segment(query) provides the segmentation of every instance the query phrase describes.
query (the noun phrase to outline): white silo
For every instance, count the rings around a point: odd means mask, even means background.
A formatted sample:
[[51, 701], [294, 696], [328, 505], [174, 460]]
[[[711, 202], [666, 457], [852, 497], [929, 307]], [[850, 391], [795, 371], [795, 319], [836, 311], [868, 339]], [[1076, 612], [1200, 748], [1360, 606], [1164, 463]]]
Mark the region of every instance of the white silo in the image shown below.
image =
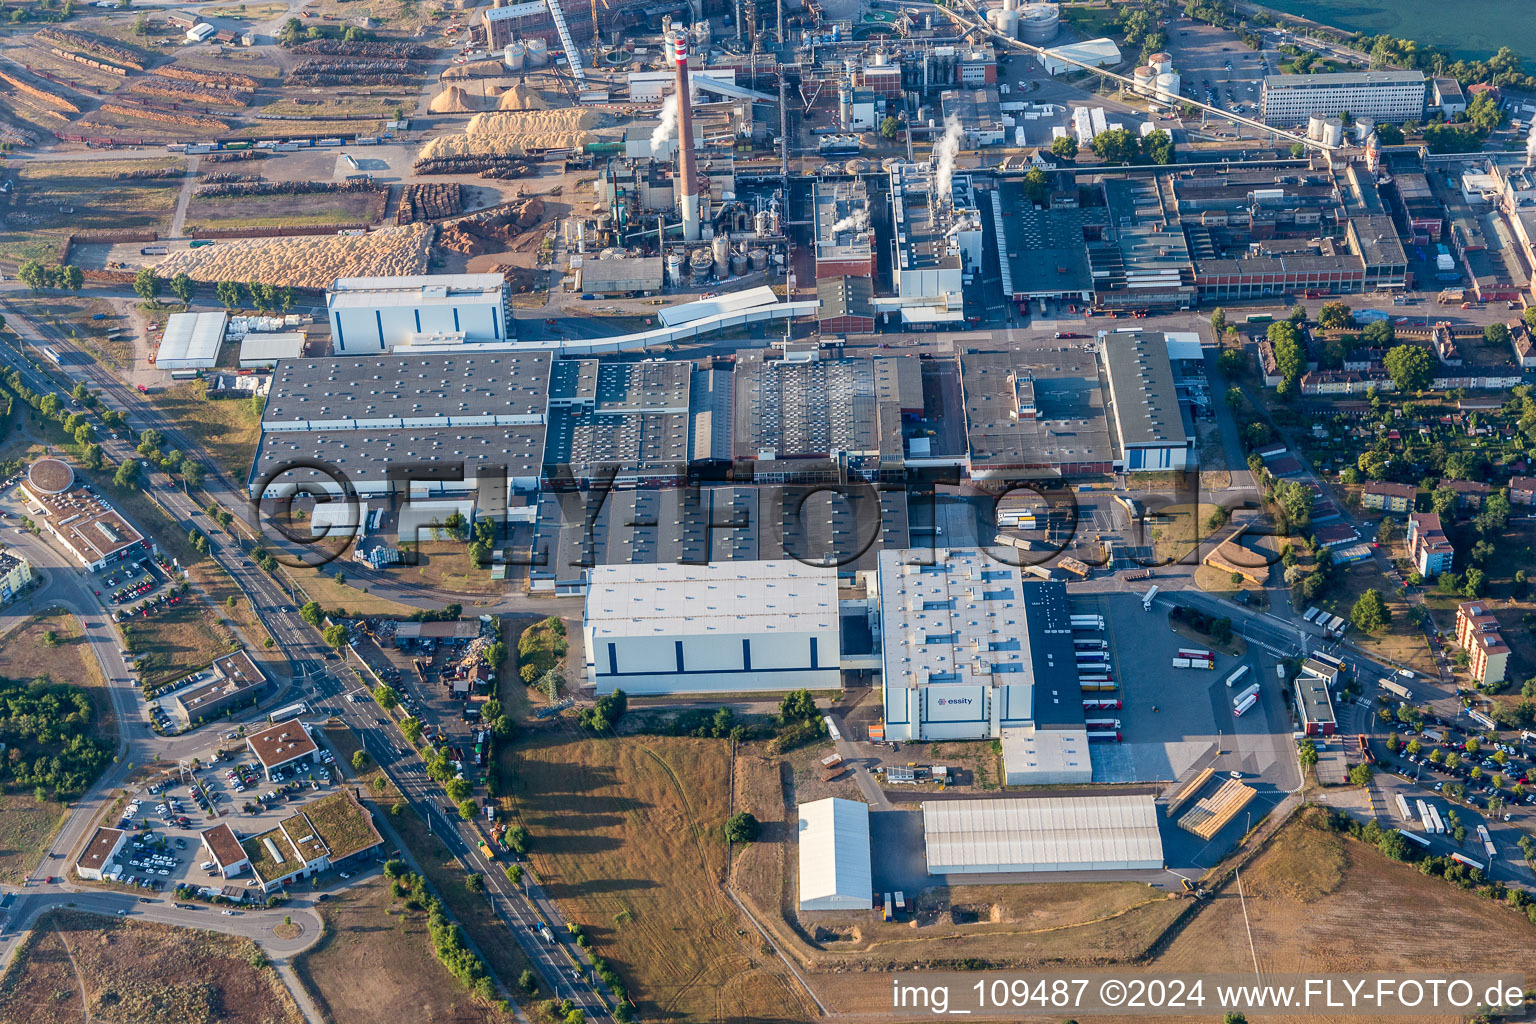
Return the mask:
[[505, 47], [503, 55], [503, 62], [505, 67], [510, 70], [519, 71], [523, 69], [526, 61], [526, 48], [523, 43], [514, 40]]
[[1338, 118], [1328, 118], [1324, 122], [1321, 142], [1329, 148], [1337, 148], [1343, 145], [1344, 139], [1344, 128], [1342, 120]]
[[839, 125], [845, 131], [851, 129], [853, 121], [853, 86], [846, 78], [838, 82], [838, 99]]
[[1059, 33], [1060, 7], [1054, 3], [1026, 3], [1018, 10], [1018, 37], [1023, 41], [1036, 46], [1053, 41]]
[[1139, 95], [1150, 96], [1154, 94], [1156, 81], [1156, 74], [1152, 67], [1148, 65], [1135, 68], [1132, 75], [1133, 83], [1133, 91]]
[[1180, 98], [1181, 80], [1178, 73], [1169, 72], [1159, 74], [1155, 81], [1155, 93], [1158, 100], [1170, 103], [1175, 102]]
[[1356, 118], [1353, 127], [1355, 140], [1362, 144], [1375, 132], [1375, 119], [1367, 117]]
[[989, 10], [986, 16], [988, 21], [996, 31], [1010, 39], [1019, 39], [1020, 14], [1016, 9], [1006, 7]]
[[715, 276], [719, 279], [724, 280], [730, 276], [730, 258], [731, 252], [729, 234], [722, 231], [713, 238], [712, 243]]
[[1150, 57], [1148, 62], [1156, 74], [1160, 75], [1170, 73], [1173, 69], [1172, 59], [1171, 55], [1165, 52], [1159, 52], [1154, 54]]
[[1314, 113], [1309, 116], [1307, 135], [1308, 139], [1317, 142], [1323, 141], [1324, 131], [1326, 120], [1325, 116], [1320, 113]]
[[549, 52], [548, 45], [544, 40], [535, 38], [527, 40], [526, 44], [527, 62], [529, 67], [543, 67], [549, 62]]

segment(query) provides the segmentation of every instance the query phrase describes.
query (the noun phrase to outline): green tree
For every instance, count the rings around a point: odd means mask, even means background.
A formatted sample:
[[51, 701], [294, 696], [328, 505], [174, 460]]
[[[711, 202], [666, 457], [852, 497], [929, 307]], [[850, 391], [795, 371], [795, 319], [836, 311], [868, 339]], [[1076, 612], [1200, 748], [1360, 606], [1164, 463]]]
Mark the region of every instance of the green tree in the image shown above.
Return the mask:
[[1022, 185], [1027, 198], [1034, 204], [1044, 204], [1049, 188], [1049, 177], [1039, 168], [1031, 168], [1024, 177]]
[[1318, 761], [1318, 753], [1314, 741], [1308, 738], [1301, 740], [1298, 744], [1298, 761], [1304, 767], [1314, 767]]
[[227, 309], [237, 309], [240, 305], [241, 292], [239, 283], [231, 281], [219, 281], [215, 287], [215, 292], [218, 302]]
[[196, 286], [192, 279], [184, 271], [172, 277], [169, 283], [170, 289], [185, 306], [189, 306], [195, 293]]
[[887, 116], [881, 123], [879, 130], [881, 136], [888, 140], [895, 140], [900, 131], [901, 123], [895, 116]]
[[1104, 164], [1124, 164], [1136, 161], [1140, 154], [1139, 142], [1135, 134], [1126, 128], [1108, 130], [1097, 135], [1090, 141], [1089, 146], [1092, 151]]
[[1223, 307], [1217, 307], [1211, 312], [1210, 322], [1215, 339], [1219, 342], [1224, 338], [1228, 329], [1228, 320]]
[[1074, 160], [1080, 150], [1077, 141], [1072, 136], [1064, 136], [1053, 139], [1050, 150], [1053, 155], [1066, 160]]
[[370, 757], [366, 751], [362, 749], [358, 749], [352, 754], [351, 763], [355, 771], [361, 772], [365, 770], [370, 762]]
[[1318, 326], [1326, 330], [1346, 330], [1352, 325], [1351, 308], [1343, 302], [1337, 301], [1325, 302], [1318, 313]]
[[1427, 349], [1414, 345], [1403, 344], [1393, 347], [1387, 354], [1384, 361], [1385, 368], [1400, 391], [1404, 393], [1415, 393], [1425, 390], [1431, 382], [1433, 369], [1432, 359]]
[[1501, 348], [1509, 345], [1511, 336], [1508, 327], [1502, 323], [1495, 322], [1486, 326], [1483, 331], [1484, 340], [1487, 344]]
[[1307, 153], [1307, 148], [1302, 142], [1295, 142], [1290, 147], [1289, 153], [1292, 159], [1302, 159], [1306, 157]]
[[322, 636], [325, 642], [334, 649], [340, 650], [347, 645], [348, 639], [346, 626], [340, 623], [335, 623], [322, 630]]
[[1403, 128], [1391, 123], [1381, 123], [1376, 126], [1375, 131], [1378, 142], [1381, 146], [1398, 146], [1404, 144], [1405, 136]]
[[1357, 599], [1350, 613], [1350, 619], [1354, 626], [1363, 632], [1372, 634], [1385, 627], [1390, 619], [1390, 610], [1387, 608], [1380, 592], [1374, 588], [1369, 588]]
[[137, 484], [139, 476], [139, 461], [131, 458], [122, 463], [114, 475], [114, 484], [120, 488], [130, 488]]
[[381, 709], [387, 712], [394, 710], [399, 704], [398, 694], [394, 689], [386, 684], [379, 683], [372, 692], [372, 696]]
[[160, 281], [149, 266], [139, 270], [135, 277], [133, 284], [133, 289], [136, 294], [147, 303], [153, 304], [157, 303], [160, 286]]
[[84, 283], [83, 271], [77, 266], [70, 264], [62, 267], [60, 279], [62, 287], [77, 294], [82, 288]]
[[1169, 165], [1175, 162], [1175, 145], [1169, 133], [1161, 129], [1157, 129], [1145, 136], [1141, 141], [1142, 150], [1146, 158], [1152, 163], [1158, 165]]
[[465, 876], [465, 887], [469, 892], [478, 894], [484, 892], [485, 886], [483, 876], [478, 873], [471, 873]]
[[309, 600], [299, 610], [299, 614], [304, 621], [316, 629], [320, 629], [324, 614], [321, 606], [317, 601]]
[[1363, 787], [1369, 786], [1374, 776], [1373, 770], [1369, 764], [1362, 763], [1351, 768], [1348, 774], [1348, 779], [1351, 784]]
[[724, 830], [725, 837], [728, 842], [734, 844], [746, 844], [756, 840], [759, 830], [759, 824], [757, 820], [752, 814], [745, 812], [736, 812], [727, 820]]

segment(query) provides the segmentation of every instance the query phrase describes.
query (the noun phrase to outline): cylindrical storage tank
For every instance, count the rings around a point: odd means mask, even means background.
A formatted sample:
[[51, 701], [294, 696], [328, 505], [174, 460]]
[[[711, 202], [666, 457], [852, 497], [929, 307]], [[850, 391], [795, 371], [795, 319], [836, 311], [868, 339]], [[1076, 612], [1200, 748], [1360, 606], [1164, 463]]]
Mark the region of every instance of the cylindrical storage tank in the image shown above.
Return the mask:
[[1053, 41], [1059, 33], [1060, 10], [1059, 5], [1052, 3], [1035, 2], [1022, 5], [1018, 12], [1018, 38], [1027, 43], [1034, 45], [1040, 45]]
[[1363, 144], [1375, 131], [1375, 123], [1374, 118], [1362, 117], [1356, 119], [1353, 126], [1356, 141]]
[[667, 254], [665, 267], [667, 280], [673, 287], [681, 287], [684, 283], [685, 250], [679, 248], [673, 250]]
[[730, 254], [730, 268], [732, 277], [739, 277], [745, 274], [748, 268], [748, 260], [746, 256], [739, 252]]
[[1152, 54], [1148, 62], [1156, 74], [1160, 75], [1168, 73], [1173, 70], [1172, 59], [1170, 54], [1163, 52]]
[[712, 242], [712, 246], [714, 262], [714, 273], [717, 278], [723, 279], [729, 276], [730, 239], [727, 233], [723, 232], [716, 235]]
[[870, 66], [878, 67], [885, 66], [888, 60], [887, 55], [882, 51], [878, 51], [871, 55]]
[[1181, 81], [1179, 74], [1171, 72], [1157, 75], [1155, 86], [1156, 97], [1160, 100], [1171, 103], [1177, 101], [1180, 95]]
[[766, 269], [768, 264], [768, 252], [764, 249], [759, 248], [751, 250], [748, 254], [750, 266], [753, 271], [761, 271]]
[[695, 285], [702, 284], [707, 281], [713, 269], [714, 263], [713, 257], [709, 248], [700, 248], [693, 251], [689, 257], [691, 278]]
[[531, 39], [526, 42], [527, 64], [531, 67], [541, 67], [547, 64], [549, 59], [548, 45], [543, 39]]
[[1310, 115], [1308, 123], [1307, 136], [1310, 140], [1321, 142], [1323, 138], [1324, 130], [1326, 119], [1324, 115], [1319, 113], [1315, 113]]
[[512, 41], [505, 47], [503, 57], [504, 66], [511, 70], [522, 70], [525, 64], [526, 56], [526, 47], [522, 42]]
[[1156, 74], [1152, 67], [1148, 65], [1135, 68], [1132, 75], [1133, 83], [1133, 91], [1138, 94], [1148, 96], [1153, 95], [1155, 88]]
[[760, 210], [755, 216], [754, 221], [755, 233], [761, 238], [772, 234], [772, 214], [767, 210]]
[[833, 22], [831, 38], [833, 43], [840, 42], [840, 23]]
[[1322, 141], [1325, 146], [1333, 148], [1341, 146], [1344, 140], [1344, 127], [1341, 119], [1335, 118], [1330, 118], [1325, 120], [1323, 128]]
[[851, 175], [858, 175], [866, 173], [869, 168], [868, 161], [861, 158], [854, 158], [847, 161], [844, 166], [845, 171]]
[[1010, 39], [1015, 39], [1019, 37], [1019, 15], [1017, 11], [1004, 8], [991, 10], [987, 14], [987, 19], [996, 31]]
[[838, 92], [838, 99], [839, 121], [840, 127], [845, 130], [851, 128], [852, 122], [852, 114], [853, 92], [852, 85], [847, 80], [839, 81]]

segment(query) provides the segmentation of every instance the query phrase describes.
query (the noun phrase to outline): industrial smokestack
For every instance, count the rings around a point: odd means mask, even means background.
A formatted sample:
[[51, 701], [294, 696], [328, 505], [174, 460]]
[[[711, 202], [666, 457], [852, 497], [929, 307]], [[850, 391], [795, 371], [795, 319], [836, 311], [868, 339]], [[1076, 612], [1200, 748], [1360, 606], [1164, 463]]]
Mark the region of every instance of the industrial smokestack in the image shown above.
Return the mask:
[[688, 62], [688, 41], [685, 33], [677, 33], [674, 37], [674, 58], [676, 65], [676, 78], [675, 93], [677, 100], [679, 154], [678, 168], [681, 179], [681, 215], [684, 239], [688, 241], [697, 241], [700, 237], [700, 202], [698, 192], [697, 172], [693, 150], [694, 135], [692, 129], [691, 101]]

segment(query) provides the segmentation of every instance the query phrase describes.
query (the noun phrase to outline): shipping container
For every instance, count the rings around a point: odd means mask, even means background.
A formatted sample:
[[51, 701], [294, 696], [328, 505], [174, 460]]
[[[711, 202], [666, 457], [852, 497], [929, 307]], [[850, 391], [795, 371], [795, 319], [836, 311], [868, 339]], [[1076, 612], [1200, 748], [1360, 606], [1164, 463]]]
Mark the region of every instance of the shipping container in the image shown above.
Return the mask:
[[1414, 816], [1405, 796], [1401, 793], [1397, 793], [1395, 797], [1400, 817], [1406, 820], [1410, 821], [1414, 820]]

